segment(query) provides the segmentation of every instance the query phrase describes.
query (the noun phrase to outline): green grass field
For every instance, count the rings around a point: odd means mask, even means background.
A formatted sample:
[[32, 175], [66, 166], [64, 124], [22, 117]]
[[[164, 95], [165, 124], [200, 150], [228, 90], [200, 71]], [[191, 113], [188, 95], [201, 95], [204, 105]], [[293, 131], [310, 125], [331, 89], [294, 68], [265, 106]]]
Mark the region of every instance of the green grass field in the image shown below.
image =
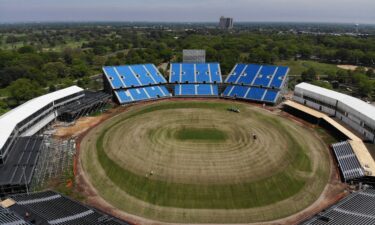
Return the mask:
[[212, 142], [219, 141], [223, 141], [227, 139], [227, 137], [226, 133], [217, 129], [209, 128], [200, 128], [202, 129], [190, 128], [182, 127], [181, 129], [176, 132], [175, 138], [179, 139], [180, 140], [197, 140], [214, 141]]
[[303, 72], [310, 68], [314, 68], [318, 75], [326, 75], [333, 72], [337, 72], [335, 71], [342, 70], [336, 66], [337, 65], [331, 64], [321, 63], [319, 62], [307, 60], [299, 60], [295, 61], [293, 60], [289, 60], [287, 61], [282, 61], [276, 62], [277, 65], [281, 65], [288, 66], [290, 69], [289, 75], [299, 75]]
[[[290, 215], [308, 206], [320, 195], [328, 179], [329, 171], [329, 162], [324, 143], [312, 135], [313, 131], [297, 126], [292, 122], [243, 104], [236, 103], [236, 107], [242, 109], [240, 114], [232, 113], [225, 110], [234, 105], [226, 102], [195, 102], [177, 101], [179, 102], [159, 103], [136, 108], [104, 123], [89, 133], [82, 142], [82, 157], [83, 167], [92, 183], [104, 199], [116, 207], [127, 212], [156, 220], [172, 222], [215, 223], [219, 221], [231, 223], [265, 221]], [[258, 133], [259, 141], [251, 140], [251, 132]], [[310, 151], [317, 148], [323, 151]], [[243, 210], [248, 212], [245, 217]]]

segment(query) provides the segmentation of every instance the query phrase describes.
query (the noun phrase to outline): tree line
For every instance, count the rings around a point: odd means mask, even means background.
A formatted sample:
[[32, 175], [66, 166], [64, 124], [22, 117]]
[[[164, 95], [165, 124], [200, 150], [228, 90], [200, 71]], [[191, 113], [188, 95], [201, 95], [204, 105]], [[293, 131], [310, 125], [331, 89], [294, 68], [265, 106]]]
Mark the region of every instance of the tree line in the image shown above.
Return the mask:
[[[182, 61], [182, 49], [205, 49], [207, 53], [207, 61], [220, 62], [223, 74], [228, 74], [234, 65], [239, 62], [248, 63], [274, 64], [281, 60], [311, 60], [328, 63], [352, 64], [361, 66], [374, 67], [375, 55], [375, 38], [370, 36], [363, 37], [345, 36], [295, 34], [273, 31], [269, 32], [253, 31], [249, 32], [239, 30], [231, 32], [225, 32], [214, 29], [181, 29], [147, 28], [112, 26], [60, 26], [42, 27], [9, 27], [0, 30], [1, 38], [0, 43], [0, 94], [2, 94], [0, 101], [0, 112], [13, 107], [41, 94], [77, 83], [81, 86], [88, 87], [90, 82], [89, 76], [101, 73], [101, 67], [105, 65], [113, 65], [147, 63], [157, 64]], [[354, 84], [360, 87], [359, 90], [371, 90], [360, 92], [361, 95], [371, 95], [374, 86], [372, 81], [373, 75], [372, 70], [364, 71], [359, 71], [343, 73], [328, 74], [327, 82], [337, 81], [346, 84]], [[306, 70], [301, 79], [307, 81], [315, 82], [320, 79], [315, 72]], [[63, 45], [57, 50], [50, 50], [57, 45]], [[72, 42], [79, 43], [78, 47], [71, 47]]]

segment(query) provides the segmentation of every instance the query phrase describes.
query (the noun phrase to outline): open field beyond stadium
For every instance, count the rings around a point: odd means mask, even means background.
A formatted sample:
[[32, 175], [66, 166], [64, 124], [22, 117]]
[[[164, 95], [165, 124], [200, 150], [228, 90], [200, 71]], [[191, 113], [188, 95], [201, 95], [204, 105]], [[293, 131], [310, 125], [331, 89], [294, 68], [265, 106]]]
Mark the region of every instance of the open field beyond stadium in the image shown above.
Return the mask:
[[[328, 181], [330, 166], [327, 146], [315, 131], [262, 109], [243, 103], [233, 103], [226, 101], [173, 101], [171, 102], [158, 102], [132, 107], [125, 112], [104, 122], [90, 131], [81, 142], [81, 162], [86, 175], [99, 194], [109, 203], [125, 212], [158, 221], [181, 223], [241, 223], [273, 220], [293, 214], [309, 206], [319, 197]], [[229, 107], [239, 108], [241, 113], [228, 112]], [[255, 141], [253, 134], [258, 137]]]

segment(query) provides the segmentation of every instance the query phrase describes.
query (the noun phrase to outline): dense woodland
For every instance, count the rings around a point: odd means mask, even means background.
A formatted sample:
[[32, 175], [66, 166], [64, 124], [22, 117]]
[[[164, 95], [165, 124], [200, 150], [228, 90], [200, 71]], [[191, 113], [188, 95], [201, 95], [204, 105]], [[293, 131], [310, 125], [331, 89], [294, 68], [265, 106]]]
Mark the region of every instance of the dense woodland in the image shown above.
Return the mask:
[[[220, 62], [223, 74], [228, 74], [237, 62], [287, 65], [291, 67], [291, 84], [302, 81], [307, 81], [330, 88], [340, 88], [356, 96], [372, 99], [375, 85], [375, 72], [375, 36], [370, 34], [362, 35], [308, 33], [296, 30], [271, 28], [267, 29], [242, 27], [231, 32], [227, 32], [213, 28], [208, 28], [201, 25], [187, 28], [183, 26], [162, 26], [150, 25], [146, 26], [98, 24], [50, 24], [46, 25], [4, 25], [0, 27], [0, 114], [36, 96], [74, 84], [87, 88], [100, 89], [100, 83], [96, 82], [91, 77], [101, 73], [101, 66], [106, 65], [112, 65], [146, 63], [153, 63], [160, 66], [164, 63], [181, 61], [182, 49], [205, 49], [207, 53], [207, 61], [213, 61]], [[334, 64], [347, 64], [361, 66], [354, 71], [339, 69]], [[164, 65], [160, 70], [167, 75]]]

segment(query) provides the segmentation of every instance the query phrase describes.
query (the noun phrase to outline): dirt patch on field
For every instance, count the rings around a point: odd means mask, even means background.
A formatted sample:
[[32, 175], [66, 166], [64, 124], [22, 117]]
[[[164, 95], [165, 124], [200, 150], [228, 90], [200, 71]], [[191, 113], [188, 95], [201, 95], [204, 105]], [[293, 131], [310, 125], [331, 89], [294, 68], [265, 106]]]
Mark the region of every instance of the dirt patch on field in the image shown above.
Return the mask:
[[113, 108], [98, 116], [92, 117], [82, 117], [73, 123], [70, 124], [66, 123], [60, 123], [55, 125], [54, 128], [56, 131], [54, 134], [55, 137], [64, 139], [65, 138], [69, 137], [69, 138], [73, 137], [74, 138], [79, 136], [94, 127], [107, 119], [112, 117], [116, 114], [121, 113], [126, 108], [120, 107], [115, 107], [117, 108]]
[[83, 117], [77, 120], [74, 124], [65, 126], [63, 125], [56, 127], [56, 131], [55, 136], [58, 137], [62, 138], [67, 137], [74, 137], [84, 132], [91, 127], [94, 126], [102, 121], [102, 116], [99, 116], [95, 117]]

